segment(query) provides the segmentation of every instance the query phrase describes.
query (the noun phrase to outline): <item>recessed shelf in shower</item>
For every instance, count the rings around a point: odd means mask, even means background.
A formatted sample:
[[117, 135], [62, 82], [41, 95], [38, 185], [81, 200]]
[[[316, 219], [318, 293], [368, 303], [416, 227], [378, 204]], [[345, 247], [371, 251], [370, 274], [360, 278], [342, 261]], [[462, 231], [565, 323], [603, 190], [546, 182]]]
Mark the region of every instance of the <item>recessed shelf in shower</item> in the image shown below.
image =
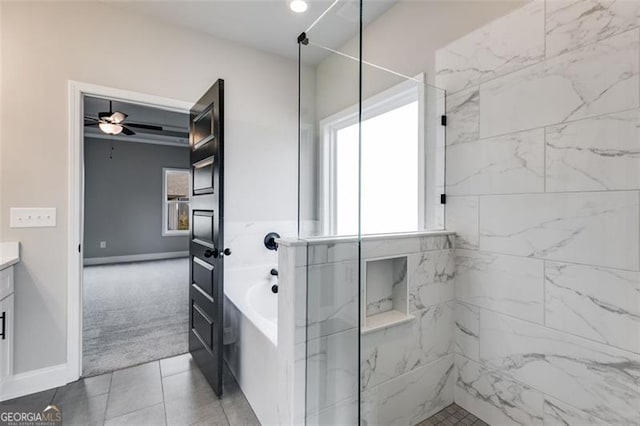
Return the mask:
[[363, 299], [364, 325], [361, 331], [364, 333], [410, 321], [413, 317], [408, 312], [408, 296], [407, 259], [406, 255], [387, 258], [371, 259], [365, 260], [363, 271], [364, 295]]

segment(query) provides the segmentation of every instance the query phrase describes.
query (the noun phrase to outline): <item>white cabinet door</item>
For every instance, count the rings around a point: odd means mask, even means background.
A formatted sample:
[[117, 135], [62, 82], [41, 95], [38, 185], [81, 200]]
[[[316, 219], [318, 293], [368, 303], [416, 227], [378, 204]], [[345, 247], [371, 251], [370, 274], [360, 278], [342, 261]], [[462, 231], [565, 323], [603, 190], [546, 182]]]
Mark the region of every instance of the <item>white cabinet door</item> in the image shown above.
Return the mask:
[[13, 294], [0, 301], [0, 334], [0, 348], [0, 379], [12, 375], [13, 369], [13, 345], [14, 339], [13, 334], [14, 326], [13, 328], [14, 319], [13, 315], [14, 301], [14, 296]]

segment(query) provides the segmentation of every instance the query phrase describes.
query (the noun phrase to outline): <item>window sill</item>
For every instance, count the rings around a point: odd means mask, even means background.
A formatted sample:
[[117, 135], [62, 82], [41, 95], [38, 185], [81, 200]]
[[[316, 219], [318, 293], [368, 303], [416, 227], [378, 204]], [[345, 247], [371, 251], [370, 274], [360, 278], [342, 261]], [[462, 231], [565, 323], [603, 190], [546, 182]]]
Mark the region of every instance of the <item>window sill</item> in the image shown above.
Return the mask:
[[186, 237], [190, 235], [190, 231], [188, 230], [186, 231], [166, 231], [168, 232], [163, 231], [162, 233], [162, 237]]

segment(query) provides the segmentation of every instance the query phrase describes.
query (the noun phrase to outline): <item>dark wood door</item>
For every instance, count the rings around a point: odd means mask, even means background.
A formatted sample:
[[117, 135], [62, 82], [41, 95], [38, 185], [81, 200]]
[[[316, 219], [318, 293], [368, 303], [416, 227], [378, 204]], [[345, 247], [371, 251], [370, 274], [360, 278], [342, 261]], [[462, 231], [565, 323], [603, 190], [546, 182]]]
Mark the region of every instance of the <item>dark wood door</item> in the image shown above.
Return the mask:
[[224, 278], [223, 269], [224, 257], [231, 254], [229, 249], [224, 249], [224, 234], [223, 230], [224, 212], [224, 80], [218, 80], [190, 110], [190, 130], [192, 189], [191, 208], [190, 277], [189, 305], [190, 315], [189, 350], [196, 364], [203, 373], [218, 396], [222, 395]]

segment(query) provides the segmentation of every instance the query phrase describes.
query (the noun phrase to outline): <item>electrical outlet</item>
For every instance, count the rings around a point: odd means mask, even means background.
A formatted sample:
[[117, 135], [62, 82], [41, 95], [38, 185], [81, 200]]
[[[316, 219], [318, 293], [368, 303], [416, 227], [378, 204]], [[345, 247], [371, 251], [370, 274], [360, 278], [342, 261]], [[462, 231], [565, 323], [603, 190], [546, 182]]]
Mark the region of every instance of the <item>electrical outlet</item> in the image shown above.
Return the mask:
[[100, 247], [101, 249], [105, 249], [106, 247], [106, 241], [100, 241]]
[[56, 208], [10, 208], [10, 228], [45, 227], [56, 227]]

